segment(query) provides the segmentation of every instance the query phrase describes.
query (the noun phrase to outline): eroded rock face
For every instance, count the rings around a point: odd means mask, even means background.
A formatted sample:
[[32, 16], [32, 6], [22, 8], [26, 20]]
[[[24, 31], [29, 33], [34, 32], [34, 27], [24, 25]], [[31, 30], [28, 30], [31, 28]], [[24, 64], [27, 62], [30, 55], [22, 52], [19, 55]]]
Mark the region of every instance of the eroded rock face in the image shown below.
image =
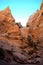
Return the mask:
[[28, 22], [26, 27], [22, 27], [20, 23], [16, 23], [14, 18], [13, 17], [9, 8], [9, 7], [4, 10], [5, 11], [0, 11], [0, 60], [4, 60], [5, 61], [4, 64], [6, 62], [11, 64], [12, 65], [13, 64], [14, 65], [15, 63], [20, 64], [33, 64], [34, 62], [34, 64], [38, 63], [42, 63], [43, 64], [42, 60], [43, 62], [43, 2], [40, 9], [41, 10], [39, 10], [33, 15], [29, 18]]
[[29, 27], [27, 27], [19, 29], [21, 30], [21, 35], [26, 38], [28, 37], [29, 31]]
[[[22, 40], [21, 33], [19, 27], [15, 22], [15, 20], [12, 15], [10, 10], [8, 6], [5, 10], [1, 11], [0, 12], [0, 34], [1, 38], [5, 39], [3, 38], [11, 40], [11, 42], [13, 42], [13, 45], [15, 43], [18, 43], [16, 44], [21, 43], [21, 38]], [[14, 41], [15, 39], [15, 42]], [[12, 43], [11, 43], [11, 44], [12, 44]]]
[[14, 25], [15, 19], [12, 17], [11, 12], [9, 8], [8, 6], [8, 8], [4, 9], [6, 10], [0, 11], [0, 33], [6, 33], [9, 28], [10, 27]]
[[[30, 34], [32, 35], [33, 40], [39, 40], [40, 44], [43, 43], [42, 39], [43, 41], [43, 1], [40, 8], [40, 10], [37, 10], [35, 14], [30, 17], [27, 23], [27, 27], [28, 26], [30, 30]], [[42, 45], [43, 47], [43, 44]]]
[[[0, 33], [8, 33], [10, 34], [14, 33], [12, 34], [19, 35], [20, 34], [20, 30], [18, 25], [15, 23], [15, 19], [13, 17], [9, 8], [8, 6], [4, 11], [0, 11]], [[15, 34], [15, 33], [16, 33], [17, 34]]]

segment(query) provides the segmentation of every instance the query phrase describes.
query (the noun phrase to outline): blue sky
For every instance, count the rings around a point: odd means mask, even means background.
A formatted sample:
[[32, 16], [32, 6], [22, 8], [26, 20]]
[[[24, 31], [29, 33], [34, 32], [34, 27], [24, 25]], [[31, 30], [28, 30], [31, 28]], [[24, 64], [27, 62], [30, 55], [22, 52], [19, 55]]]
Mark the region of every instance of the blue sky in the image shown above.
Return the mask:
[[31, 15], [35, 12], [36, 12], [37, 9], [39, 9], [41, 4], [42, 0], [0, 0], [0, 10], [2, 10], [6, 8], [8, 5], [10, 7], [13, 17], [15, 18], [16, 22], [21, 22], [22, 25], [25, 26], [30, 15]]

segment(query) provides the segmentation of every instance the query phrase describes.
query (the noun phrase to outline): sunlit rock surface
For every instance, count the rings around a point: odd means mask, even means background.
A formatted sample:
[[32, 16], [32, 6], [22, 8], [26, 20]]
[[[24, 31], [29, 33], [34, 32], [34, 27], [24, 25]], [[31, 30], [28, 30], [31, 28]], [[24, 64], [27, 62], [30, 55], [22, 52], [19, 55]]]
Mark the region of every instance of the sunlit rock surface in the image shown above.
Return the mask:
[[38, 40], [40, 43], [42, 47], [43, 45], [43, 1], [40, 8], [40, 10], [37, 10], [36, 13], [31, 16], [30, 17], [27, 23], [27, 27], [28, 26], [30, 30], [30, 34], [32, 34], [33, 41], [34, 40]]
[[11, 12], [10, 8], [8, 6], [5, 10], [1, 11], [0, 12], [0, 64], [3, 65], [43, 65], [43, 1], [40, 8], [40, 10], [37, 10], [36, 13], [35, 13], [31, 16], [30, 17], [27, 23], [26, 27], [23, 27], [20, 23], [16, 23], [15, 20], [12, 15]]

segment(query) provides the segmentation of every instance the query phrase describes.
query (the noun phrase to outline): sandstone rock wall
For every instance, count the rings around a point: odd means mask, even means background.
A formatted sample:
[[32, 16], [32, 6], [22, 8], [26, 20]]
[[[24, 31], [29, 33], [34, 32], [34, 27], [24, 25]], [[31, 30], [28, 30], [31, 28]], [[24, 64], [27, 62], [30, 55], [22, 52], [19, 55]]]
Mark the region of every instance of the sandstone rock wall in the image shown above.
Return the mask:
[[20, 63], [23, 64], [24, 63], [25, 64], [29, 63], [27, 64], [32, 63], [40, 63], [43, 58], [43, 4], [42, 2], [40, 9], [41, 10], [37, 10], [36, 13], [35, 13], [31, 16], [30, 17], [27, 23], [27, 26], [26, 27], [22, 27], [20, 23], [16, 23], [14, 18], [13, 17], [9, 8], [8, 6], [5, 10], [1, 11], [0, 12], [0, 59], [10, 63], [15, 62], [19, 63], [20, 65]]

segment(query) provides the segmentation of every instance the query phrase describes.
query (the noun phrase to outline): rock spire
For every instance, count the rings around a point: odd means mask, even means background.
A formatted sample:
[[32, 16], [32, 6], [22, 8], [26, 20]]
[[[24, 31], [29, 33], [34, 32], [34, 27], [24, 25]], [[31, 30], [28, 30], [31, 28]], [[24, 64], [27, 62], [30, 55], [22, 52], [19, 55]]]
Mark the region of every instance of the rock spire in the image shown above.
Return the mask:
[[43, 0], [42, 0], [41, 7], [40, 5], [40, 10], [43, 10]]

